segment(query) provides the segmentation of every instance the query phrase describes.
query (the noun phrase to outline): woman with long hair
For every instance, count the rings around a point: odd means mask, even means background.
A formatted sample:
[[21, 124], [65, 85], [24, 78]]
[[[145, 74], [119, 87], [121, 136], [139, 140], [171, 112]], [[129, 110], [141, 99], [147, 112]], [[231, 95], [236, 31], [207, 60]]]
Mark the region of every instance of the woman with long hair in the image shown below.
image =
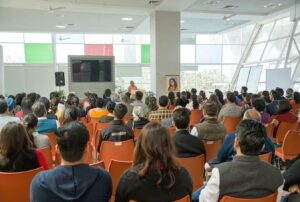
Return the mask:
[[140, 201], [154, 201], [158, 202], [173, 201], [183, 198], [187, 195], [191, 196], [193, 187], [191, 178], [185, 168], [179, 166], [179, 164], [176, 159], [173, 146], [168, 129], [162, 126], [158, 123], [153, 122], [146, 125], [142, 130], [137, 142], [134, 153], [133, 167], [126, 171], [121, 177], [117, 188], [116, 197], [116, 202], [126, 202], [131, 200]]
[[28, 136], [24, 127], [20, 123], [12, 122], [8, 122], [2, 129], [0, 133], [0, 172], [20, 172], [29, 170], [37, 168], [42, 166], [44, 169], [48, 169], [48, 166], [44, 157], [42, 153], [33, 149], [33, 145]]
[[169, 84], [168, 91], [170, 92], [174, 92], [178, 91], [177, 87], [178, 87], [177, 81], [173, 78], [170, 78], [169, 80]]
[[214, 94], [211, 94], [209, 98], [208, 102], [213, 102], [217, 105], [218, 113], [219, 113], [222, 107], [222, 104], [219, 100], [218, 96]]
[[224, 105], [225, 104], [223, 92], [218, 89], [215, 89], [215, 93], [219, 100], [222, 105]]

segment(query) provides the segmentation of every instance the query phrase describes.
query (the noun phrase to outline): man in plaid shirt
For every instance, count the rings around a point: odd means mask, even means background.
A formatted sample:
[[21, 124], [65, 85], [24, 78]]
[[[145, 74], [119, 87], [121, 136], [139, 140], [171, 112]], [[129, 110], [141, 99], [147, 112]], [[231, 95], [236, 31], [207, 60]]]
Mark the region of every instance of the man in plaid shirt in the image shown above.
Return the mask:
[[156, 111], [152, 111], [149, 116], [149, 119], [150, 121], [155, 120], [159, 120], [159, 121], [164, 119], [169, 118], [172, 116], [172, 111], [167, 109], [168, 102], [168, 100], [169, 102], [168, 97], [163, 95], [159, 99], [159, 109]]

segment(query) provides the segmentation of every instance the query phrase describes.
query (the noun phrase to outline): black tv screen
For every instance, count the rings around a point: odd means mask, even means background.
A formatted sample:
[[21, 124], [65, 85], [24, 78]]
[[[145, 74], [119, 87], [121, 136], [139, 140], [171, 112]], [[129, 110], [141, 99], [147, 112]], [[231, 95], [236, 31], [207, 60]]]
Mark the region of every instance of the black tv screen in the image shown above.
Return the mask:
[[75, 82], [111, 82], [112, 80], [112, 60], [110, 59], [83, 59], [71, 58], [70, 61], [71, 65], [72, 77], [72, 81]]

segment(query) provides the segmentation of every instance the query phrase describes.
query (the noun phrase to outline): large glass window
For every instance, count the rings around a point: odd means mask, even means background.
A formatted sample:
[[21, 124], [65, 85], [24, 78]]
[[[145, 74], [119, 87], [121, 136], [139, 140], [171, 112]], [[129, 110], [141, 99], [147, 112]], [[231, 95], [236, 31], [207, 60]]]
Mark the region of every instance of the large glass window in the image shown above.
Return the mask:
[[0, 42], [11, 42], [20, 43], [24, 41], [23, 34], [24, 33], [18, 33], [4, 32], [0, 32]]
[[220, 45], [197, 45], [196, 48], [196, 62], [199, 63], [222, 63], [222, 46]]
[[181, 50], [180, 48], [181, 56], [180, 62], [183, 63], [195, 63], [196, 58], [195, 60], [196, 54], [195, 45], [181, 45]]
[[3, 51], [4, 63], [25, 63], [25, 59], [24, 44], [14, 44], [2, 43], [0, 44], [3, 48]]
[[68, 63], [68, 56], [71, 55], [84, 55], [84, 45], [82, 44], [57, 44], [56, 47], [56, 57], [57, 63]]

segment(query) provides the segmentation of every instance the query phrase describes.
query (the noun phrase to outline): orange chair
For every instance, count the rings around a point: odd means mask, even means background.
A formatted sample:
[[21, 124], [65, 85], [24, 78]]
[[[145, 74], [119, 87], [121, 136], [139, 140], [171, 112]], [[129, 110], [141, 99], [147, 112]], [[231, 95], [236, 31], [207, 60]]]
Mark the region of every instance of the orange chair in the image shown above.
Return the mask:
[[223, 139], [215, 141], [204, 141], [204, 143], [206, 151], [206, 161], [212, 160], [217, 154], [217, 153], [219, 149], [222, 145], [223, 143]]
[[38, 168], [33, 170], [21, 172], [15, 172], [11, 173], [5, 172], [0, 172], [0, 201], [3, 202], [30, 202], [30, 186], [31, 182], [34, 177], [38, 172], [42, 171], [42, 168]]
[[299, 132], [290, 130], [285, 137], [283, 142], [282, 147], [276, 148], [275, 151], [275, 155], [277, 156], [284, 161], [293, 159], [294, 158], [299, 154], [300, 154], [300, 149], [299, 144], [300, 140], [300, 136]]
[[[176, 202], [190, 202], [191, 200], [190, 201], [190, 196], [188, 195], [183, 198], [175, 201]], [[137, 201], [131, 200], [129, 201], [131, 202], [135, 202]]]
[[169, 105], [168, 107], [168, 111], [169, 110], [173, 111], [174, 110], [176, 106], [174, 105]]
[[291, 105], [293, 106], [292, 111], [296, 116], [298, 113], [299, 108], [300, 110], [300, 104], [293, 104], [295, 105]]
[[54, 133], [46, 133], [48, 134], [44, 134], [48, 136], [50, 142], [51, 148], [52, 157], [56, 156], [55, 155], [55, 147], [57, 143], [56, 136], [56, 134]]
[[275, 194], [272, 194], [268, 196], [260, 198], [252, 199], [246, 199], [238, 198], [227, 196], [222, 197], [221, 201], [219, 202], [276, 202], [277, 198], [277, 193], [273, 193]]
[[275, 128], [274, 124], [270, 123], [269, 123], [266, 128], [268, 137], [270, 137], [272, 140], [274, 137], [274, 130]]
[[[93, 155], [92, 146], [90, 145], [88, 145], [87, 152], [85, 155], [85, 160], [84, 158], [85, 163], [89, 164], [93, 163], [93, 158], [94, 160]], [[56, 151], [55, 156], [55, 165], [57, 166], [61, 164], [61, 158], [60, 154]]]
[[134, 128], [134, 141], [137, 141], [142, 129], [140, 129]]
[[48, 165], [49, 169], [53, 168], [53, 160], [51, 151], [50, 147], [46, 147], [42, 148], [36, 149], [42, 153]]
[[281, 122], [278, 127], [276, 134], [276, 142], [279, 143], [283, 141], [286, 135], [289, 130], [297, 130], [298, 124], [299, 123], [293, 123]]
[[84, 123], [84, 124], [86, 127], [89, 133], [89, 140], [91, 145], [93, 145], [95, 141], [94, 126], [92, 123]]
[[272, 163], [272, 152], [270, 152], [263, 154], [259, 155], [260, 159], [265, 162], [270, 163]]
[[99, 142], [100, 138], [101, 132], [104, 128], [106, 128], [111, 124], [109, 123], [96, 123], [94, 127], [94, 142], [93, 144], [96, 150], [98, 147]]
[[133, 116], [131, 115], [125, 115], [123, 119], [124, 123], [127, 124], [129, 120], [132, 120], [133, 118]]
[[131, 167], [133, 162], [131, 161], [123, 161], [111, 160], [108, 170], [112, 178], [112, 196], [110, 201], [112, 202], [116, 201], [114, 200], [117, 188], [118, 183], [121, 176], [125, 171]]
[[80, 120], [81, 123], [86, 124], [88, 123], [87, 118], [85, 117], [81, 117]]
[[190, 128], [199, 123], [200, 123], [200, 122], [202, 115], [202, 110], [197, 110], [198, 109], [194, 110], [191, 110], [190, 121]]
[[104, 161], [105, 168], [108, 169], [111, 161], [112, 159], [122, 161], [133, 161], [133, 158], [134, 144], [133, 140], [126, 140], [128, 141], [115, 142], [107, 141], [103, 141], [100, 148], [100, 160]]
[[236, 131], [236, 128], [238, 124], [239, 124], [242, 119], [242, 117], [231, 117], [225, 116], [224, 118], [223, 125], [224, 125], [226, 129], [226, 133], [227, 135], [232, 133]]
[[104, 162], [102, 161], [98, 161], [98, 162], [90, 164], [90, 166], [95, 167], [100, 167], [104, 169], [105, 169]]
[[179, 162], [181, 165], [182, 166], [187, 169], [193, 181], [193, 191], [195, 191], [200, 188], [203, 184], [204, 170], [204, 163], [205, 163], [204, 159], [204, 155], [200, 155], [200, 156], [184, 158], [177, 158]]
[[169, 127], [169, 131], [172, 138], [173, 138], [176, 132], [176, 128], [174, 127], [170, 128]]

